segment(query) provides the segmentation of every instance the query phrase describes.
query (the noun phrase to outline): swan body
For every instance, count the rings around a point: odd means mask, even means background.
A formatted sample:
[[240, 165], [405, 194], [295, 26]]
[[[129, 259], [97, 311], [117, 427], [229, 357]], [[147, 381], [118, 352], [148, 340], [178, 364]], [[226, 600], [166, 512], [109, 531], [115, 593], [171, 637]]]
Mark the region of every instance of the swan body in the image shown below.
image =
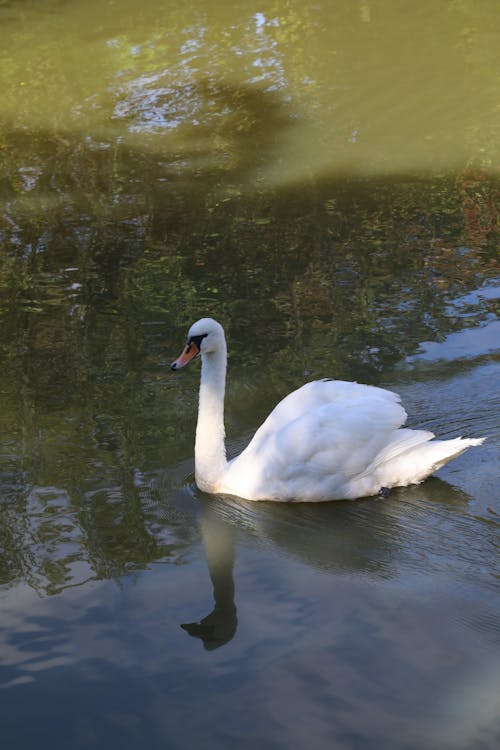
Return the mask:
[[481, 444], [485, 438], [434, 440], [433, 432], [403, 428], [407, 415], [397, 394], [382, 388], [345, 381], [323, 380], [310, 382], [286, 396], [274, 409], [256, 432], [248, 446], [233, 460], [227, 462], [224, 441], [224, 401], [227, 355], [223, 326], [211, 318], [204, 318], [191, 325], [186, 346], [179, 358], [171, 365], [174, 370], [182, 368], [197, 354], [201, 354], [202, 366], [195, 448], [195, 476], [198, 487], [205, 492], [235, 495], [249, 500], [298, 501], [313, 502], [340, 499], [353, 499], [377, 494], [381, 489], [418, 483], [470, 447]]

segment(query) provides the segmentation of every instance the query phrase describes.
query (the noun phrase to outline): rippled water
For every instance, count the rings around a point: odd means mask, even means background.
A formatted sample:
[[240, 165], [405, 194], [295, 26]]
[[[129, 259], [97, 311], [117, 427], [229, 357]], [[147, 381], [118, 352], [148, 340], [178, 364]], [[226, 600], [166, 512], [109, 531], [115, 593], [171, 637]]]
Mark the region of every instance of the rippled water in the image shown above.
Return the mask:
[[[277, 2], [195, 3], [182, 7], [166, 1], [75, 2], [0, 0], [0, 356], [0, 670], [2, 737], [5, 747], [280, 749], [491, 750], [500, 744], [499, 571], [499, 332], [498, 11], [496, 2]], [[190, 322], [206, 314], [217, 316], [226, 327], [230, 354], [226, 414], [229, 453], [237, 454], [279, 398], [308, 379], [333, 376], [387, 386], [401, 393], [412, 426], [430, 429], [440, 436], [487, 436], [486, 444], [466, 453], [420, 486], [395, 490], [387, 499], [281, 506], [202, 495], [193, 484], [193, 456], [199, 368], [173, 375], [167, 365], [178, 354]]]

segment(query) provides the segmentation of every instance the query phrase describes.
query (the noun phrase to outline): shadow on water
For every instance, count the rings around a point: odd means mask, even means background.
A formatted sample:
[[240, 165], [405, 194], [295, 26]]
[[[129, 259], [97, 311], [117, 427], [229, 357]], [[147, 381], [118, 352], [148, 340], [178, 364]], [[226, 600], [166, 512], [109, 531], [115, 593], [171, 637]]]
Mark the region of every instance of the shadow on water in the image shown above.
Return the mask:
[[[246, 335], [256, 324], [267, 330], [280, 347], [294, 334], [312, 326], [311, 335], [331, 332], [340, 307], [357, 335], [354, 350], [366, 367], [381, 367], [408, 352], [404, 344], [411, 330], [414, 342], [451, 325], [443, 311], [444, 295], [477, 281], [478, 272], [488, 275], [495, 251], [496, 225], [492, 210], [499, 183], [487, 174], [364, 178], [334, 173], [274, 191], [259, 179], [260, 169], [273, 159], [275, 145], [294, 125], [294, 116], [287, 101], [276, 92], [207, 79], [170, 95], [158, 105], [163, 112], [170, 106], [193, 109], [197, 117], [182, 117], [180, 147], [142, 132], [140, 142], [123, 137], [146, 104], [132, 100], [115, 131], [94, 136], [70, 132], [4, 131], [6, 157], [0, 188], [6, 206], [0, 226], [7, 251], [6, 285], [24, 316], [23, 325], [51, 317], [59, 340], [80, 333], [53, 320], [76, 318], [88, 332], [99, 327], [95, 315], [125, 313], [128, 319], [155, 315], [178, 332], [201, 307], [231, 323], [237, 335]], [[394, 325], [394, 307], [399, 314], [400, 330]], [[343, 346], [341, 334], [329, 345]], [[6, 323], [14, 312], [5, 307]], [[473, 247], [456, 247], [472, 239]]]
[[191, 201], [195, 210], [210, 208], [210, 201], [227, 197], [224, 188], [241, 191], [259, 174], [258, 170], [270, 161], [276, 144], [294, 125], [294, 115], [284, 98], [272, 91], [264, 91], [256, 85], [235, 84], [211, 79], [202, 79], [167, 95], [163, 108], [167, 113], [169, 105], [191, 110], [188, 117], [185, 112], [176, 113], [180, 123], [175, 129], [175, 142], [160, 130], [152, 133], [141, 131], [138, 137], [127, 135], [138, 111], [148, 108], [130, 104], [127, 117], [117, 119], [111, 128], [92, 132], [2, 128], [5, 157], [0, 184], [0, 197], [6, 202], [7, 218], [17, 211], [40, 219], [47, 207], [53, 210], [57, 220], [57, 202], [62, 202], [83, 221], [87, 218], [84, 211], [91, 210], [97, 220], [106, 208], [116, 218], [155, 212], [152, 229], [163, 230], [162, 219], [167, 225], [177, 218], [183, 223]]

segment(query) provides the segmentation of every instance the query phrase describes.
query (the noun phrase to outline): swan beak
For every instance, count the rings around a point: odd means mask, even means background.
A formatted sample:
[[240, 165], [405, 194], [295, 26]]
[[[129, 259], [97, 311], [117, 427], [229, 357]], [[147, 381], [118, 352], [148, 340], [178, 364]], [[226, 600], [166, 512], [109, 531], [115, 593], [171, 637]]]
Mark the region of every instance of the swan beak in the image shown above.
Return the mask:
[[196, 355], [200, 353], [200, 349], [196, 343], [192, 340], [187, 343], [184, 349], [181, 354], [171, 365], [171, 370], [177, 370], [181, 369], [187, 365]]

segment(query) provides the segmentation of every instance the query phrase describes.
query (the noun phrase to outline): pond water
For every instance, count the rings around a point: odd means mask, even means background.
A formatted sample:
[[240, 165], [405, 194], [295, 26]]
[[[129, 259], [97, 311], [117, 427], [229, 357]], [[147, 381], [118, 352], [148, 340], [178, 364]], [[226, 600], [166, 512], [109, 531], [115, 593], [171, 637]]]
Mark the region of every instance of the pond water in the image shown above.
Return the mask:
[[[496, 1], [449, 0], [445, 2], [245, 0], [175, 4], [165, 0], [0, 0], [0, 356], [0, 679], [3, 746], [11, 748], [285, 749], [490, 750], [500, 744], [499, 455], [499, 388], [500, 38]], [[241, 449], [276, 401], [307, 380], [323, 377], [353, 379], [392, 388], [401, 393], [411, 424], [444, 436], [488, 437], [420, 486], [398, 489], [385, 499], [280, 506], [204, 495], [193, 484], [193, 452], [199, 366], [174, 376], [167, 365], [178, 355], [190, 323], [207, 314], [224, 323], [230, 347], [225, 427], [231, 456]]]

